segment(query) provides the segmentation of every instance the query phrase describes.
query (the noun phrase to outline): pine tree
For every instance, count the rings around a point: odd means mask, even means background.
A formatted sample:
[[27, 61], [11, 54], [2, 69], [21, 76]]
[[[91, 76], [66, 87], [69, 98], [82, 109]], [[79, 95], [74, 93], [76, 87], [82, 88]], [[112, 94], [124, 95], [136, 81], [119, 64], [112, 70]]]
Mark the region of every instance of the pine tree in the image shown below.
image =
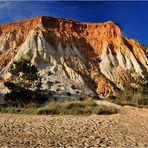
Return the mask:
[[5, 82], [4, 84], [10, 91], [10, 93], [6, 94], [5, 97], [5, 101], [9, 104], [13, 105], [14, 104], [19, 105], [17, 104], [22, 105], [27, 104], [31, 102], [42, 103], [47, 100], [47, 97], [41, 93], [41, 89], [40, 89], [42, 84], [41, 82], [41, 78], [38, 73], [38, 69], [37, 69], [34, 64], [33, 66], [29, 60], [21, 59], [21, 60], [16, 62], [16, 61], [10, 66], [9, 71], [11, 73], [11, 77], [9, 81]]

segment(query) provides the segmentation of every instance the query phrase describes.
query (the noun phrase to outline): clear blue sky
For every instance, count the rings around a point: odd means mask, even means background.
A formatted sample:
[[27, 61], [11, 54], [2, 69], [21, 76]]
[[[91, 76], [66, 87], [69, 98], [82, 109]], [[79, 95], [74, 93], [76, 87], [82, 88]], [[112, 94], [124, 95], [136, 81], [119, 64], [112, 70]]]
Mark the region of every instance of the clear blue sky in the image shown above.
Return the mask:
[[136, 39], [138, 41], [148, 46], [148, 2], [119, 2], [121, 1], [115, 2], [104, 2], [98, 1], [91, 2], [85, 1], [77, 2], [79, 1], [72, 2], [68, 1], [62, 2], [49, 2], [45, 1], [31, 2], [28, 1], [24, 2], [11, 2], [3, 1], [5, 2], [0, 1], [0, 24], [4, 24], [28, 18], [30, 18], [38, 16], [49, 16], [67, 18], [85, 22], [103, 22], [111, 20], [112, 21], [118, 24], [119, 24], [122, 29], [124, 35], [130, 38]]

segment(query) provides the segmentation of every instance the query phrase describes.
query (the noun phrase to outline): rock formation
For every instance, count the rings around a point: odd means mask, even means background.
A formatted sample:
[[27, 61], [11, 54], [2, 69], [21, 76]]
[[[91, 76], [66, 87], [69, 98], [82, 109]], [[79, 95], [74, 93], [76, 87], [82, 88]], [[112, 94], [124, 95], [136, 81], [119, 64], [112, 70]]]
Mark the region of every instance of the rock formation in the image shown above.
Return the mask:
[[[68, 91], [73, 93], [90, 94], [96, 91], [101, 96], [107, 96], [114, 92], [118, 88], [122, 88], [123, 84], [126, 83], [126, 70], [132, 69], [139, 73], [148, 69], [147, 49], [134, 40], [123, 37], [120, 27], [111, 21], [103, 23], [85, 23], [64, 19], [48, 17], [43, 16], [31, 19], [29, 19], [19, 22], [0, 26], [0, 73], [1, 81], [5, 79], [9, 78], [8, 68], [12, 62], [21, 58], [31, 59], [29, 60], [38, 67], [43, 78], [43, 88], [48, 89], [47, 83], [51, 79], [57, 86], [53, 86], [53, 90]], [[74, 90], [72, 86], [76, 86]]]

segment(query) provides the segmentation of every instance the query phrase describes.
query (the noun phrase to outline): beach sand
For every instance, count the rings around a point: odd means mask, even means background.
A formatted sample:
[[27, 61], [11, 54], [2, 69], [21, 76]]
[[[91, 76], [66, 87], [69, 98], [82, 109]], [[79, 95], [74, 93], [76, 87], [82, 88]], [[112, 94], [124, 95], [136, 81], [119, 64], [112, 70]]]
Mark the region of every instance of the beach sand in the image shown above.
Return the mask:
[[119, 114], [109, 115], [98, 115], [82, 116], [60, 115], [55, 116], [45, 115], [32, 115], [10, 114], [0, 113], [0, 147], [61, 147], [148, 147], [148, 109], [146, 109], [131, 107], [126, 106], [122, 108]]

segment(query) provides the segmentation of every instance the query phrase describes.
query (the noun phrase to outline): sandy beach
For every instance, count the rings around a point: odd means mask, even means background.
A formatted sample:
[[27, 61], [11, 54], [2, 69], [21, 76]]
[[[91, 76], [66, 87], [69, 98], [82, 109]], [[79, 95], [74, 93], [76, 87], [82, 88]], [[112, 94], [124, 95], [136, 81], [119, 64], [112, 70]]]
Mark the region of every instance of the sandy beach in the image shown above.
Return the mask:
[[73, 116], [65, 115], [61, 116], [31, 115], [9, 114], [0, 114], [0, 147], [61, 147], [148, 147], [148, 109], [143, 109], [131, 107], [126, 106], [122, 108], [120, 114], [110, 115], [101, 115], [79, 116]]

